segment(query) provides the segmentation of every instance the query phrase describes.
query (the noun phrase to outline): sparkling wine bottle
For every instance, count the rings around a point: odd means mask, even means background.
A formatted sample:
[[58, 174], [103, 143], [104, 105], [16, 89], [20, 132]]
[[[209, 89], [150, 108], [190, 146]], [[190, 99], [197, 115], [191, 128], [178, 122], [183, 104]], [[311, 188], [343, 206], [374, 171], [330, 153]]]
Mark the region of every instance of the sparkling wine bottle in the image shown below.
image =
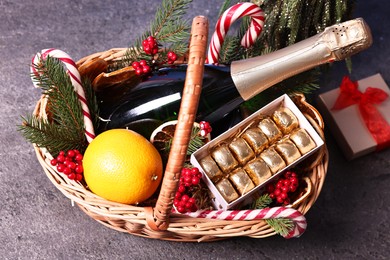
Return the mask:
[[[371, 45], [372, 41], [370, 30], [363, 19], [359, 18], [328, 27], [321, 33], [297, 43], [269, 54], [244, 60], [235, 61], [229, 66], [205, 65], [203, 84], [196, 121], [205, 120], [212, 124], [224, 117], [239, 106], [243, 102], [251, 98], [266, 89], [285, 79], [322, 64], [335, 61], [342, 60], [367, 48]], [[161, 69], [145, 81], [140, 83], [119, 99], [114, 106], [101, 103], [100, 116], [103, 121], [101, 130], [126, 127], [141, 133], [145, 134], [151, 131], [164, 121], [175, 118], [179, 110], [186, 73], [186, 65]]]

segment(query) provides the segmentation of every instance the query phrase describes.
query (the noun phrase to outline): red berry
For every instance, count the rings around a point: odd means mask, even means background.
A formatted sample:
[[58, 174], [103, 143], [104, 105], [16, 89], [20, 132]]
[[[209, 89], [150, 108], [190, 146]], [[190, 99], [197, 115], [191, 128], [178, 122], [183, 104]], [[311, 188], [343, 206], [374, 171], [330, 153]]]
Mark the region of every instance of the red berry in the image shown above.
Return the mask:
[[77, 155], [76, 153], [75, 160], [78, 161], [82, 161], [83, 157], [84, 156], [80, 153], [78, 153]]
[[192, 168], [191, 171], [192, 175], [194, 175], [194, 176], [198, 174], [199, 173], [199, 169], [196, 167]]
[[277, 188], [277, 189], [274, 190], [274, 192], [275, 196], [279, 196], [281, 194], [281, 190]]
[[182, 206], [178, 206], [177, 209], [178, 212], [181, 213], [185, 213], [186, 211], [184, 207]]
[[64, 151], [60, 151], [59, 154], [60, 155], [64, 156], [65, 154], [65, 152]]
[[148, 65], [146, 61], [147, 60], [140, 60], [139, 63], [140, 66], [144, 66]]
[[56, 159], [52, 159], [50, 162], [50, 163], [52, 166], [56, 166], [58, 162], [57, 161]]
[[57, 165], [57, 171], [59, 172], [63, 172], [66, 167], [65, 166], [65, 165], [60, 163], [60, 164]]
[[65, 156], [60, 154], [60, 155], [56, 157], [58, 158], [56, 158], [58, 162], [62, 162], [62, 164], [65, 160]]
[[75, 168], [75, 172], [79, 174], [82, 174], [83, 172], [83, 166], [81, 165], [77, 165]]
[[180, 199], [181, 197], [181, 193], [180, 192], [176, 192], [175, 197], [175, 199]]
[[135, 69], [135, 73], [138, 75], [142, 75], [143, 74], [143, 70], [139, 67]]
[[178, 189], [178, 190], [180, 193], [184, 193], [186, 190], [185, 186], [184, 185], [180, 185]]
[[140, 67], [140, 63], [136, 61], [135, 60], [132, 64], [132, 66], [135, 70], [136, 69]]
[[200, 179], [197, 177], [193, 177], [191, 180], [192, 184], [194, 185], [198, 185], [200, 183]]
[[84, 177], [80, 174], [75, 174], [76, 177], [74, 178], [78, 181], [81, 181], [83, 178]]
[[283, 203], [284, 201], [285, 200], [281, 197], [279, 195], [276, 199], [278, 203]]
[[189, 196], [186, 194], [185, 194], [181, 197], [181, 201], [186, 202], [189, 200]]
[[278, 189], [281, 189], [283, 187], [283, 183], [282, 182], [278, 182], [276, 185], [277, 190]]
[[290, 180], [286, 179], [283, 181], [283, 185], [285, 186], [289, 186], [290, 184]]
[[148, 40], [143, 40], [142, 44], [144, 48], [144, 46], [149, 46], [149, 44]]
[[298, 179], [296, 178], [291, 178], [290, 181], [291, 184], [296, 185], [298, 184]]
[[284, 186], [281, 188], [282, 192], [286, 193], [290, 191], [290, 187], [288, 186]]
[[154, 44], [155, 42], [155, 38], [152, 36], [148, 36], [146, 40], [147, 40], [149, 44]]
[[173, 204], [174, 204], [175, 207], [178, 207], [180, 203], [180, 200], [176, 199], [175, 199]]
[[187, 202], [185, 206], [186, 209], [188, 209], [192, 208], [193, 204], [189, 202]]
[[269, 194], [269, 195], [271, 199], [275, 199], [275, 195], [276, 194], [273, 193]]
[[76, 164], [73, 162], [68, 162], [67, 167], [73, 170], [76, 168]]
[[150, 72], [151, 70], [149, 66], [147, 65], [143, 65], [145, 66], [142, 66], [143, 73], [146, 74]]
[[68, 174], [68, 178], [72, 180], [74, 180], [76, 177], [76, 175], [72, 172]]
[[280, 194], [280, 197], [284, 200], [288, 197], [287, 193], [283, 192]]
[[190, 198], [189, 198], [188, 202], [193, 203], [191, 204], [196, 204], [196, 199], [192, 197]]
[[75, 156], [75, 152], [72, 150], [70, 150], [67, 152], [67, 156], [71, 158], [73, 158]]
[[63, 173], [67, 175], [70, 175], [68, 174], [72, 173], [72, 169], [68, 168], [70, 167], [66, 167], [63, 169]]

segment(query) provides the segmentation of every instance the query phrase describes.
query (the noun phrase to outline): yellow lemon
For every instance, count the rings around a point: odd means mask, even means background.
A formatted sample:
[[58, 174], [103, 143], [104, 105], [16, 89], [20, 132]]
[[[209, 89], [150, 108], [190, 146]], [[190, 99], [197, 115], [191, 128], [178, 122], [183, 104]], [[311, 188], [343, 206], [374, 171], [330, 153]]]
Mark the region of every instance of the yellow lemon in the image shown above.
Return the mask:
[[151, 197], [158, 187], [162, 178], [163, 167], [161, 157], [153, 145], [146, 139], [136, 132], [124, 129], [112, 129], [104, 132], [100, 134], [90, 143], [85, 152], [83, 160], [84, 176], [86, 182], [90, 190], [97, 195], [109, 200], [126, 204], [137, 204]]

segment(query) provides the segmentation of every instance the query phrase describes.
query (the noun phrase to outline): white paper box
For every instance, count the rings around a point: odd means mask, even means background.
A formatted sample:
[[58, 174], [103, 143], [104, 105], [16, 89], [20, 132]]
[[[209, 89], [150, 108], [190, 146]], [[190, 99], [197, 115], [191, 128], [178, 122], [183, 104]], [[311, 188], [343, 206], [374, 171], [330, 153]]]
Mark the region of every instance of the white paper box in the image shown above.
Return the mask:
[[[215, 197], [212, 201], [216, 209], [221, 209], [225, 210], [235, 208], [252, 202], [258, 196], [260, 191], [270, 182], [271, 182], [287, 169], [292, 167], [300, 162], [309, 156], [321, 147], [324, 143], [324, 142], [299, 109], [287, 95], [283, 95], [262, 108], [232, 128], [217, 137], [193, 153], [190, 160], [193, 166], [198, 168], [202, 172], [203, 180]], [[220, 142], [228, 138], [241, 129], [243, 129], [256, 118], [260, 115], [271, 115], [280, 105], [289, 108], [296, 116], [299, 122], [299, 127], [305, 129], [314, 141], [316, 143], [316, 147], [308, 153], [302, 156], [293, 163], [276, 173], [266, 181], [255, 188], [246, 194], [231, 202], [227, 203], [215, 186], [205, 173], [200, 164], [199, 161], [208, 154], [211, 149]]]

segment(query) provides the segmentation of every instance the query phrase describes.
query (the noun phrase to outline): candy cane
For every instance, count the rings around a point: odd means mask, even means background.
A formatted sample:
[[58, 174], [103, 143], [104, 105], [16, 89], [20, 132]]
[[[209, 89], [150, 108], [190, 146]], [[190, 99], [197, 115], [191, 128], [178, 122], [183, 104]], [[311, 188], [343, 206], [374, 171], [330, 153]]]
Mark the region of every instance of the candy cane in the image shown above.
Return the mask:
[[245, 16], [251, 16], [251, 22], [248, 29], [243, 38], [241, 42], [241, 45], [246, 48], [251, 47], [260, 34], [264, 25], [264, 19], [265, 21], [264, 13], [259, 7], [258, 5], [251, 3], [245, 2], [243, 3], [239, 3], [227, 9], [219, 19], [216, 25], [215, 31], [213, 35], [209, 46], [208, 55], [208, 63], [215, 64], [213, 63], [218, 63], [219, 52], [224, 41], [225, 36], [232, 23], [233, 23], [238, 19]]
[[[75, 63], [68, 54], [60, 50], [51, 48], [53, 49], [45, 49], [35, 55], [32, 60], [31, 73], [38, 76], [38, 72], [35, 67], [40, 65], [41, 60], [45, 59], [49, 56], [56, 58], [63, 62], [66, 68], [67, 68], [67, 72], [70, 77], [71, 82], [77, 95], [82, 107], [84, 119], [85, 130], [85, 134], [88, 142], [91, 142], [95, 137], [94, 130], [89, 109], [87, 105], [87, 101], [85, 95], [84, 90], [81, 84], [81, 78], [79, 72]], [[39, 87], [39, 82], [32, 77], [32, 81], [35, 87]]]
[[184, 213], [191, 217], [198, 218], [202, 218], [224, 220], [256, 220], [265, 219], [282, 218], [286, 218], [291, 219], [294, 223], [294, 228], [284, 237], [287, 238], [298, 237], [303, 234], [306, 229], [307, 225], [306, 218], [299, 211], [292, 208], [282, 207], [271, 207], [273, 208], [268, 208], [252, 210], [229, 210], [225, 211], [221, 210], [201, 210], [194, 212]]

